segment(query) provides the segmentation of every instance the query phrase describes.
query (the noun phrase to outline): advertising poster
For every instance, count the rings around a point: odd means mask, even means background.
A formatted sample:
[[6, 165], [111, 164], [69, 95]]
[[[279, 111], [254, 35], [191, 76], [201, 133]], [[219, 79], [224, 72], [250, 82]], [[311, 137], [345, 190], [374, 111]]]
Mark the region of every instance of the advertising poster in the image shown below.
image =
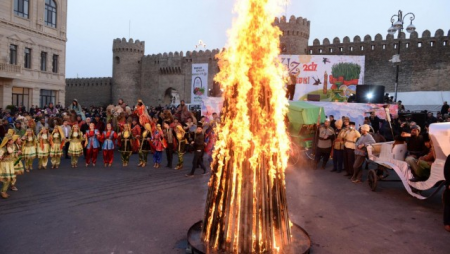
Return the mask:
[[202, 100], [207, 97], [208, 87], [208, 64], [193, 64], [192, 67], [192, 73], [191, 100], [191, 104], [202, 104]]
[[289, 100], [307, 100], [308, 94], [320, 98], [320, 101], [333, 102], [346, 102], [349, 96], [356, 93], [356, 86], [364, 84], [365, 56], [331, 55], [280, 55], [280, 62], [285, 65], [289, 71], [289, 75], [287, 87], [287, 96]]

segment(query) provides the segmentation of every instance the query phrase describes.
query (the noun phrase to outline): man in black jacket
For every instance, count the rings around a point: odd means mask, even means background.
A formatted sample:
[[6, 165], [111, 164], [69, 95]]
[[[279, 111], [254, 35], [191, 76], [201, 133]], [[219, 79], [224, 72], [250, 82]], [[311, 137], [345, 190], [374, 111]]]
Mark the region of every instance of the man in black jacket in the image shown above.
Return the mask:
[[195, 170], [199, 165], [203, 170], [203, 174], [207, 173], [206, 172], [206, 168], [203, 163], [202, 157], [203, 155], [203, 151], [205, 147], [205, 140], [203, 132], [203, 129], [201, 125], [199, 125], [196, 130], [194, 139], [191, 143], [194, 147], [194, 156], [191, 173], [185, 175], [188, 176], [193, 176], [195, 172]]

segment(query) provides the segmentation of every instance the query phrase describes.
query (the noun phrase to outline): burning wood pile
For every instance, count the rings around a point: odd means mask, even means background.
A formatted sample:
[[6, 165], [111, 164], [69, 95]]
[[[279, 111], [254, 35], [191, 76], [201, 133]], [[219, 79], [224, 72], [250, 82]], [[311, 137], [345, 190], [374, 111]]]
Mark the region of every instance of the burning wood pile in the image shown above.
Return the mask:
[[289, 142], [284, 121], [288, 103], [285, 94], [283, 76], [285, 70], [278, 59], [280, 30], [273, 24], [275, 15], [274, 11], [279, 9], [278, 0], [240, 0], [235, 8], [239, 15], [230, 32], [230, 40], [226, 50], [217, 55], [221, 72], [214, 79], [221, 84], [224, 94], [224, 105], [222, 113], [222, 122], [219, 128], [212, 169], [213, 173], [210, 180], [202, 229], [202, 238], [209, 252], [248, 253], [281, 253], [291, 240], [290, 225], [286, 198], [285, 177], [284, 171], [287, 166]]

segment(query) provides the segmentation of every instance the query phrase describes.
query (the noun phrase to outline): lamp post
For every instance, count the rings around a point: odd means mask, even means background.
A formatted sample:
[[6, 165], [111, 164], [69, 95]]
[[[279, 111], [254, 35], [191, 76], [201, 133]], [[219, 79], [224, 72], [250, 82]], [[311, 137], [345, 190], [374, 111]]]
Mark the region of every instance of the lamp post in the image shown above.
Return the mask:
[[[401, 60], [400, 61], [401, 39], [401, 34], [404, 28], [404, 25], [405, 19], [408, 15], [410, 20], [410, 25], [406, 26], [406, 31], [409, 33], [413, 32], [417, 29], [416, 28], [411, 22], [415, 19], [415, 15], [411, 12], [404, 15], [403, 14], [401, 10], [400, 11], [399, 9], [398, 14], [393, 15], [391, 18], [391, 22], [392, 26], [387, 30], [390, 35], [394, 35], [398, 30], [398, 38], [397, 55], [393, 57], [392, 62], [397, 64], [396, 68], [396, 72], [395, 87], [394, 86], [395, 93], [394, 100], [396, 103], [397, 99], [398, 82], [399, 72], [399, 68]], [[395, 18], [397, 18], [397, 20], [395, 23]]]

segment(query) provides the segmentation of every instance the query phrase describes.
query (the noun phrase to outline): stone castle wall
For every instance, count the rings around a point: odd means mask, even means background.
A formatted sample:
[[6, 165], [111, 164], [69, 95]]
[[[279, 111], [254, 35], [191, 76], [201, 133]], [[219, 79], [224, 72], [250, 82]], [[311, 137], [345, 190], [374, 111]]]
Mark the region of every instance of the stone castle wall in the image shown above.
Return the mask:
[[95, 106], [106, 106], [111, 103], [112, 95], [112, 88], [113, 80], [109, 76], [104, 78], [82, 78], [66, 79], [66, 107], [72, 103], [73, 99], [77, 99], [80, 104], [84, 107]]
[[[440, 29], [435, 32], [434, 36], [427, 30], [419, 37], [417, 32], [412, 32], [407, 40], [404, 33], [401, 34], [400, 70], [399, 75], [398, 92], [419, 91], [437, 91], [441, 90], [450, 91], [450, 30], [446, 36], [443, 30]], [[359, 36], [355, 36], [351, 42], [349, 37], [344, 37], [342, 43], [339, 38], [334, 38], [332, 42], [326, 37], [321, 44], [318, 38], [314, 40], [313, 45], [309, 47], [308, 53], [314, 55], [365, 55], [365, 84], [384, 85], [387, 91], [394, 91], [396, 68], [393, 63], [389, 62], [393, 55], [397, 54], [399, 39], [391, 35], [387, 35], [385, 39], [379, 33], [372, 39], [370, 35], [366, 35], [362, 41]]]
[[[100, 105], [117, 102], [119, 98], [123, 98], [127, 104], [134, 105], [138, 99], [142, 99], [148, 105], [165, 105], [170, 104], [170, 92], [173, 88], [179, 93], [180, 99], [190, 103], [192, 67], [193, 63], [209, 63], [208, 83], [209, 95], [220, 95], [220, 88], [214, 83], [213, 78], [220, 71], [215, 55], [220, 52], [219, 49], [202, 51], [174, 52], [160, 54], [144, 55], [145, 47], [145, 42], [122, 39], [113, 40], [113, 77], [109, 78], [111, 87], [108, 93], [105, 85], [103, 94], [94, 96], [89, 91], [96, 86], [94, 79], [83, 79], [79, 82], [75, 79], [68, 79], [67, 84], [66, 100], [69, 102], [76, 97], [82, 105], [93, 105], [97, 99]], [[274, 24], [278, 26], [282, 33], [280, 40], [281, 53], [295, 55], [307, 54], [320, 55], [362, 55], [366, 56], [365, 73], [365, 84], [386, 85], [386, 91], [394, 91], [394, 87], [396, 68], [389, 60], [397, 53], [398, 39], [388, 35], [384, 40], [382, 35], [378, 34], [373, 38], [367, 34], [362, 41], [360, 36], [355, 36], [352, 41], [346, 36], [342, 41], [338, 38], [334, 38], [332, 42], [327, 38], [322, 41], [314, 40], [312, 45], [308, 46], [308, 42], [310, 31], [310, 21], [302, 18], [291, 16], [288, 22], [285, 17], [275, 19]], [[437, 30], [433, 37], [428, 30], [420, 37], [414, 31], [407, 40], [402, 33], [401, 46], [401, 60], [398, 91], [420, 91], [450, 90], [450, 55], [449, 34], [445, 35], [443, 30]], [[85, 84], [85, 86], [70, 86], [70, 84]], [[89, 99], [82, 103], [84, 96]]]

